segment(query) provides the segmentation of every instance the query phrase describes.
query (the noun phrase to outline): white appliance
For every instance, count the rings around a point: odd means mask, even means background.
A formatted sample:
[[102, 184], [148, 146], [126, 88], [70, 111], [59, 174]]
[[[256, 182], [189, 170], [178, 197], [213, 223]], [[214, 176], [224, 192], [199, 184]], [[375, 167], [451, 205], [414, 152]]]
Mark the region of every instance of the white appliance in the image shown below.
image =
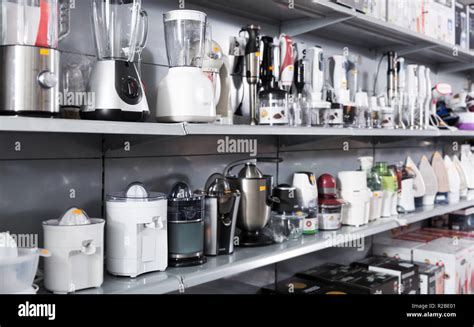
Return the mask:
[[459, 203], [460, 199], [461, 183], [461, 179], [459, 175], [456, 167], [453, 162], [449, 156], [445, 155], [444, 161], [448, 176], [449, 185], [448, 202], [451, 204]]
[[467, 182], [468, 188], [468, 196], [467, 194], [468, 199], [473, 199], [474, 197], [474, 156], [471, 151], [471, 146], [468, 144], [464, 144], [462, 145], [461, 146], [461, 164], [466, 175]]
[[464, 197], [464, 198], [468, 196], [468, 189], [467, 178], [466, 174], [458, 157], [454, 155], [452, 158], [452, 161], [457, 171], [460, 178], [460, 197]]
[[371, 189], [372, 195], [371, 194], [370, 210], [369, 221], [374, 221], [382, 217], [383, 201], [383, 192], [380, 177], [372, 172], [374, 159], [373, 157], [360, 157], [358, 160], [360, 161], [361, 171], [365, 172], [368, 181], [368, 185]]
[[164, 14], [164, 22], [165, 38], [168, 60], [170, 68], [167, 75], [159, 84], [157, 98], [157, 110], [156, 117], [158, 122], [214, 122], [216, 118], [216, 105], [214, 97], [213, 83], [203, 74], [202, 69], [206, 41], [205, 39], [206, 33], [207, 15], [203, 12], [188, 10], [174, 10]]
[[136, 277], [141, 274], [153, 271], [163, 271], [167, 268], [168, 260], [167, 215], [167, 196], [162, 193], [148, 192], [142, 183], [132, 183], [125, 192], [107, 194], [106, 207], [107, 222], [106, 231], [107, 252], [106, 265], [107, 269], [112, 275]]
[[398, 197], [398, 208], [403, 211], [403, 213], [415, 212], [415, 199], [414, 192], [415, 194], [414, 187], [414, 178], [407, 178], [402, 180], [401, 185], [401, 191]]
[[309, 208], [313, 207], [317, 204], [318, 196], [318, 190], [316, 180], [316, 178], [314, 174], [310, 172], [298, 172], [293, 175], [293, 185], [297, 190], [297, 199], [299, 204], [305, 208]]
[[406, 82], [407, 88], [407, 93], [408, 115], [408, 127], [411, 129], [415, 129], [417, 126], [416, 122], [417, 110], [418, 107], [417, 104], [420, 99], [418, 95], [419, 91], [418, 66], [416, 65], [407, 65], [406, 72], [407, 84]]
[[347, 202], [347, 206], [342, 218], [342, 222], [344, 225], [355, 226], [359, 226], [367, 224], [369, 222], [370, 210], [371, 190], [367, 187], [367, 180], [365, 172], [359, 171], [347, 171], [338, 173], [341, 190], [341, 196], [344, 201]]
[[442, 156], [440, 152], [435, 152], [433, 155], [431, 164], [435, 173], [438, 183], [438, 188], [437, 195], [435, 201], [437, 203], [444, 204], [448, 202], [448, 194], [450, 190], [450, 187], [448, 173]]
[[423, 197], [423, 206], [433, 206], [435, 201], [436, 195], [438, 191], [438, 183], [437, 179], [436, 174], [427, 157], [423, 156], [420, 161], [419, 168], [420, 173], [423, 177], [425, 184], [426, 189], [425, 194]]
[[74, 292], [78, 290], [102, 286], [103, 280], [104, 246], [104, 232], [105, 220], [99, 219], [89, 218], [83, 210], [76, 208], [71, 208], [59, 219], [43, 221], [44, 241], [45, 246], [51, 253], [51, 257], [45, 258], [44, 269], [44, 285], [46, 289], [55, 293], [62, 294]]
[[306, 71], [307, 75], [306, 79], [308, 82], [309, 95], [312, 103], [313, 103], [312, 107], [318, 107], [321, 102], [327, 103], [323, 97], [324, 81], [324, 55], [323, 50], [320, 46], [315, 46], [308, 49], [306, 56], [308, 60], [308, 68]]
[[411, 157], [407, 157], [406, 163], [406, 167], [411, 170], [414, 174], [414, 179], [413, 183], [414, 195], [415, 198], [419, 198], [423, 197], [426, 193], [426, 185], [422, 175], [415, 163], [412, 159]]
[[87, 119], [137, 121], [144, 121], [149, 115], [149, 108], [139, 70], [134, 62], [135, 55], [142, 52], [146, 44], [148, 32], [148, 17], [146, 12], [141, 9], [141, 0], [124, 1], [100, 0], [92, 0], [92, 9], [93, 27], [98, 59], [92, 70], [87, 91], [95, 95], [95, 105], [82, 107], [81, 117]]
[[[221, 96], [221, 91], [222, 87], [220, 73], [221, 69], [224, 64], [224, 56], [223, 51], [220, 45], [210, 37], [207, 40], [209, 44], [206, 48], [204, 61], [202, 68], [203, 73], [208, 77], [211, 82], [213, 86], [214, 94], [214, 100], [216, 104], [218, 104]], [[209, 36], [210, 34], [210, 27], [209, 24], [206, 28]]]
[[293, 84], [294, 76], [294, 65], [296, 56], [292, 38], [285, 34], [281, 34], [279, 38], [279, 42], [280, 56], [279, 55], [280, 62], [279, 75], [280, 81], [280, 85], [282, 89], [288, 92]]
[[340, 55], [335, 55], [330, 58], [329, 62], [330, 66], [330, 72], [333, 89], [334, 89], [335, 99], [337, 103], [346, 104], [350, 102], [350, 92], [348, 88], [348, 83], [347, 76], [348, 68], [349, 64], [346, 56]]
[[425, 129], [425, 121], [426, 123], [425, 114], [426, 114], [425, 109], [425, 105], [427, 97], [430, 92], [427, 91], [426, 66], [420, 65], [417, 72], [418, 82], [418, 98], [417, 105], [418, 109], [417, 118], [417, 124], [419, 129]]

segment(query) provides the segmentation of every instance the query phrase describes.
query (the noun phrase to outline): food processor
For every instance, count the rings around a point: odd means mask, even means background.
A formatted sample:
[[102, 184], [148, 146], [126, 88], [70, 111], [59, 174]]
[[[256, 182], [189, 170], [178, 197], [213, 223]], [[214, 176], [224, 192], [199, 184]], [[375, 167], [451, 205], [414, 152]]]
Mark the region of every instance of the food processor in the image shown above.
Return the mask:
[[148, 117], [149, 113], [148, 103], [144, 92], [144, 88], [139, 71], [134, 63], [135, 55], [143, 50], [146, 44], [148, 29], [148, 17], [146, 12], [141, 9], [141, 0], [92, 0], [92, 19], [94, 36], [98, 60], [92, 70], [87, 91], [95, 95], [95, 105], [82, 107], [81, 118], [90, 119], [120, 121], [143, 121]]
[[59, 114], [60, 109], [59, 96], [60, 54], [57, 43], [69, 33], [69, 24], [67, 20], [69, 8], [69, 0], [9, 0], [1, 2], [0, 25], [1, 30], [0, 45], [0, 74], [2, 78], [0, 85], [0, 114], [9, 115], [53, 116]]
[[347, 171], [338, 173], [338, 178], [340, 182], [341, 192], [341, 196], [344, 201], [347, 202], [347, 208], [342, 216], [342, 221], [343, 225], [355, 226], [358, 227], [367, 224], [369, 221], [371, 192], [367, 186], [367, 182], [366, 173], [359, 171]]
[[43, 222], [44, 239], [44, 246], [51, 252], [51, 257], [45, 258], [44, 269], [44, 285], [46, 289], [55, 293], [62, 294], [74, 292], [79, 290], [101, 286], [103, 281], [104, 247], [104, 232], [105, 220], [101, 219], [89, 218], [85, 211], [75, 207], [68, 210], [58, 219], [49, 220]]
[[214, 122], [216, 118], [216, 107], [213, 84], [201, 70], [205, 58], [206, 36], [207, 15], [202, 12], [190, 10], [174, 10], [164, 14], [164, 26], [166, 49], [170, 68], [166, 76], [158, 85], [156, 118], [158, 122], [188, 122], [203, 123]]
[[324, 231], [337, 230], [342, 227], [342, 221], [344, 206], [345, 202], [341, 199], [338, 198], [336, 180], [331, 174], [324, 174], [319, 177], [317, 182], [319, 198], [318, 197], [319, 209], [318, 219], [319, 221], [319, 229]]
[[168, 262], [167, 207], [167, 197], [164, 193], [149, 192], [142, 183], [136, 182], [129, 185], [125, 192], [119, 192], [107, 194], [106, 203], [106, 213], [107, 221], [106, 232], [107, 252], [106, 265], [109, 272], [114, 275], [136, 277], [142, 274], [153, 271], [163, 271], [167, 268]]
[[171, 267], [184, 267], [204, 264], [207, 260], [204, 254], [204, 240], [205, 196], [196, 192], [192, 192], [188, 184], [184, 182], [178, 182], [172, 188], [168, 196], [168, 265]]

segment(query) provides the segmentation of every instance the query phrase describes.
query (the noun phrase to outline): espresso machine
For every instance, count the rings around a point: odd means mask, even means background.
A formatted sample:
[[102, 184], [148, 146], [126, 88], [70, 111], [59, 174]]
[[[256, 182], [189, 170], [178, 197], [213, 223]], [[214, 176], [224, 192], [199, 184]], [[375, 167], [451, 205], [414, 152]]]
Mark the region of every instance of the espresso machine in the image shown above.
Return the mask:
[[92, 14], [93, 28], [98, 59], [92, 70], [87, 91], [95, 95], [95, 104], [91, 106], [83, 106], [81, 115], [83, 119], [122, 121], [143, 121], [148, 117], [149, 113], [148, 103], [145, 94], [140, 74], [134, 62], [135, 55], [145, 47], [148, 31], [148, 17], [145, 11], [141, 9], [141, 0], [92, 0]]
[[[257, 167], [257, 162], [271, 162], [275, 163], [283, 161], [281, 159], [269, 158], [255, 158], [257, 159], [239, 160], [228, 165], [224, 172], [224, 176], [228, 179], [231, 188], [234, 192], [238, 190], [241, 194], [241, 199], [237, 219], [237, 226], [241, 231], [238, 237], [238, 246], [245, 247], [253, 247], [269, 245], [273, 243], [273, 237], [266, 232], [265, 228], [270, 218], [271, 208], [275, 200], [271, 197], [272, 192], [273, 176], [264, 176]], [[232, 175], [232, 169], [240, 165], [244, 165], [238, 175]]]
[[10, 0], [1, 2], [1, 7], [0, 66], [0, 75], [3, 81], [0, 85], [0, 115], [15, 115], [54, 116], [58, 114], [60, 109], [59, 97], [60, 53], [58, 49], [58, 42], [68, 34], [69, 30], [68, 14], [69, 0], [48, 0], [36, 1]]
[[206, 199], [206, 212], [204, 220], [205, 237], [204, 242], [204, 252], [206, 256], [227, 255], [232, 254], [234, 250], [234, 240], [238, 210], [240, 201], [240, 192], [231, 190], [227, 179], [221, 174], [212, 174], [209, 178], [205, 185]]
[[207, 15], [202, 12], [190, 10], [174, 10], [163, 14], [164, 26], [167, 55], [170, 68], [167, 74], [158, 86], [156, 119], [160, 122], [182, 122], [207, 123], [216, 121], [216, 107], [214, 85], [201, 70], [205, 59], [205, 47], [208, 42], [206, 33]]

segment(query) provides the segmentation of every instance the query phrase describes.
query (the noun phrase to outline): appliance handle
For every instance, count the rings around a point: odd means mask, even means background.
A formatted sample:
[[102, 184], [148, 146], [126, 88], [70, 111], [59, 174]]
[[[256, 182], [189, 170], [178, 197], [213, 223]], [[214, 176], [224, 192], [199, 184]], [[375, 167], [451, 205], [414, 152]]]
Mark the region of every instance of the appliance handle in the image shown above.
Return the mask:
[[146, 46], [148, 38], [149, 24], [149, 19], [148, 14], [143, 8], [140, 12], [141, 21], [143, 25], [142, 30], [142, 35], [140, 43], [137, 46], [137, 52], [142, 52], [143, 50]]
[[86, 240], [88, 241], [83, 241], [82, 244], [81, 252], [85, 254], [86, 255], [92, 255], [96, 253], [97, 249], [97, 248], [94, 241], [92, 240]]

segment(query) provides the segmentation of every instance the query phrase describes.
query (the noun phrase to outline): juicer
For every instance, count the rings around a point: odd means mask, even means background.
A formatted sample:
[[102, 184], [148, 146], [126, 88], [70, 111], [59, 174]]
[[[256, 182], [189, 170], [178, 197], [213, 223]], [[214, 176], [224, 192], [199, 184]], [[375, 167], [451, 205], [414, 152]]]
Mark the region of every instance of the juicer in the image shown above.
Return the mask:
[[46, 0], [36, 1], [10, 0], [1, 2], [0, 20], [1, 24], [0, 49], [0, 75], [2, 79], [0, 86], [0, 115], [15, 115], [54, 116], [59, 114], [60, 108], [59, 96], [60, 62], [60, 52], [58, 48], [59, 41], [69, 33], [69, 24], [67, 20], [69, 9], [69, 0]]
[[207, 16], [204, 12], [189, 10], [174, 10], [163, 14], [165, 38], [169, 67], [168, 73], [158, 86], [156, 118], [158, 122], [180, 122], [207, 123], [216, 121], [216, 105], [213, 84], [202, 71], [205, 56], [206, 38]]
[[345, 210], [342, 219], [343, 225], [356, 226], [361, 226], [366, 224], [369, 222], [370, 210], [370, 202], [371, 194], [370, 190], [367, 186], [367, 178], [365, 173], [360, 171], [347, 171], [345, 172], [339, 172], [338, 177], [341, 189], [341, 196], [344, 201], [347, 202], [347, 210]]
[[92, 0], [92, 19], [94, 36], [98, 60], [92, 69], [87, 90], [94, 95], [95, 101], [94, 105], [82, 107], [81, 115], [83, 119], [118, 121], [144, 121], [149, 115], [149, 108], [140, 74], [134, 61], [135, 55], [143, 50], [146, 44], [148, 32], [148, 17], [146, 11], [141, 9], [141, 0]]

